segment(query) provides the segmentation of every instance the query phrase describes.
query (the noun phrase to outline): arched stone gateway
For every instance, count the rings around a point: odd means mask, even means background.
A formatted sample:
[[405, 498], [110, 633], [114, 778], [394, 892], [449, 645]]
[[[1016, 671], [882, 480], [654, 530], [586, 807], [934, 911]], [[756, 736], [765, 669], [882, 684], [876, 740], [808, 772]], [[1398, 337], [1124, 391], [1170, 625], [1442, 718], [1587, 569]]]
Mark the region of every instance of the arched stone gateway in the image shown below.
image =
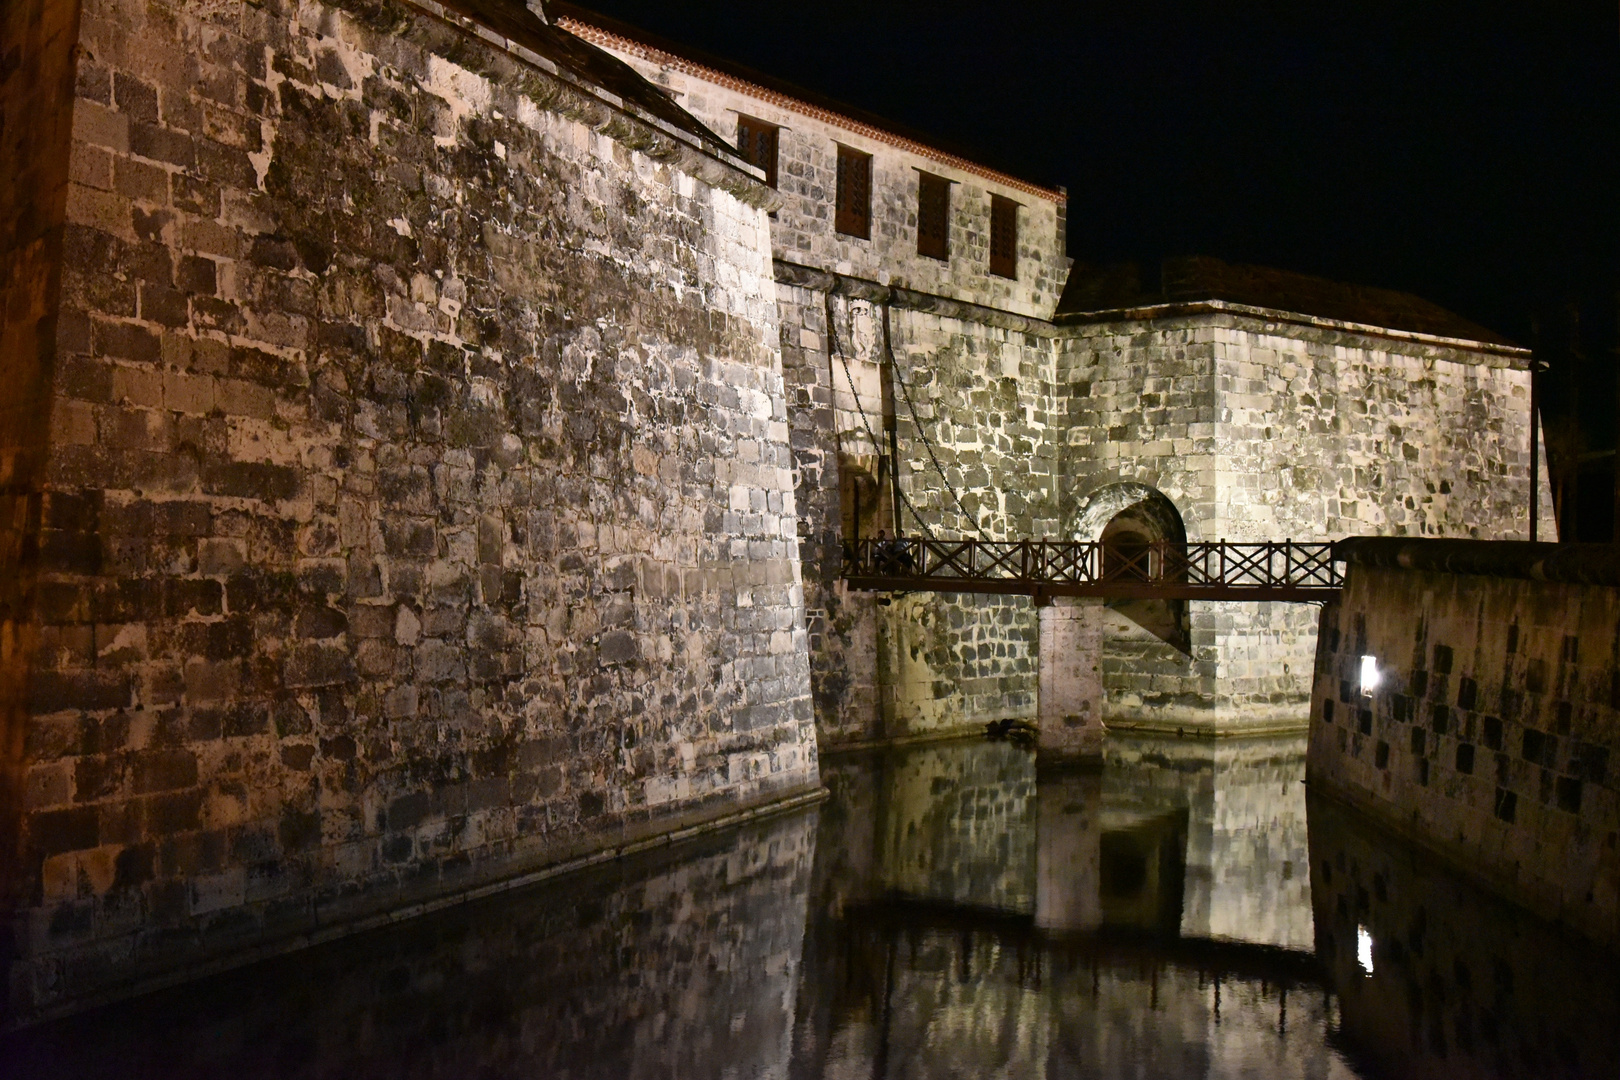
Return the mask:
[[1172, 501], [1157, 489], [1137, 482], [1118, 482], [1098, 488], [1080, 502], [1066, 531], [1071, 538], [1084, 541], [1107, 540], [1111, 532], [1135, 531], [1150, 540], [1162, 540], [1185, 545], [1187, 538], [1182, 516]]
[[[1183, 518], [1173, 502], [1159, 490], [1137, 482], [1120, 482], [1099, 488], [1082, 501], [1072, 519], [1069, 535], [1077, 540], [1100, 540], [1104, 545], [1104, 565], [1112, 569], [1116, 563], [1137, 569], [1143, 577], [1156, 576], [1162, 571], [1157, 562], [1159, 550], [1186, 552], [1187, 537]], [[1187, 600], [1114, 600], [1107, 607], [1184, 655], [1192, 653]], [[1104, 640], [1118, 639], [1117, 633]]]

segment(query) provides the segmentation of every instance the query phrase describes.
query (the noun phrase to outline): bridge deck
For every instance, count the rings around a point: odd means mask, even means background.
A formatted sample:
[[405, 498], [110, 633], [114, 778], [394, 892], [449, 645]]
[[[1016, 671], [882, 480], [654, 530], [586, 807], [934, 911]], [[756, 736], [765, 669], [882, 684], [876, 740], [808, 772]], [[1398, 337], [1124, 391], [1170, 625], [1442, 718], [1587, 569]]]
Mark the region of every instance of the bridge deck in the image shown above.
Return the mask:
[[1209, 542], [1178, 544], [1164, 542], [1128, 547], [1085, 541], [936, 539], [906, 537], [844, 543], [843, 577], [853, 589], [876, 591], [930, 591], [1117, 598], [1307, 601], [1330, 600], [1342, 587], [1342, 576], [1333, 562], [1331, 543], [1265, 542], [1261, 543]]

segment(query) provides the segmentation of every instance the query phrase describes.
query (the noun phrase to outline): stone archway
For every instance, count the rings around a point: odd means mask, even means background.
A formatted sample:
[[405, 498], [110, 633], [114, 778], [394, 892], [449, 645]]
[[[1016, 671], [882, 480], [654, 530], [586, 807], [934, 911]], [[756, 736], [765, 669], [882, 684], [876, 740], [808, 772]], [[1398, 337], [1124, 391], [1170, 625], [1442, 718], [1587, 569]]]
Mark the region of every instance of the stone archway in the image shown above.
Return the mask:
[[1155, 488], [1136, 482], [1120, 482], [1101, 487], [1082, 499], [1071, 519], [1068, 534], [1072, 539], [1090, 541], [1105, 539], [1104, 534], [1115, 521], [1151, 539], [1186, 545], [1186, 531], [1180, 512], [1169, 498]]
[[[1150, 551], [1158, 542], [1185, 553], [1187, 540], [1184, 520], [1173, 502], [1159, 490], [1138, 482], [1121, 482], [1100, 487], [1082, 500], [1071, 519], [1068, 535], [1074, 539], [1103, 542], [1104, 566], [1122, 564], [1135, 567], [1143, 577], [1161, 572]], [[1124, 600], [1111, 602], [1107, 606], [1182, 653], [1191, 654], [1191, 637], [1186, 600]]]

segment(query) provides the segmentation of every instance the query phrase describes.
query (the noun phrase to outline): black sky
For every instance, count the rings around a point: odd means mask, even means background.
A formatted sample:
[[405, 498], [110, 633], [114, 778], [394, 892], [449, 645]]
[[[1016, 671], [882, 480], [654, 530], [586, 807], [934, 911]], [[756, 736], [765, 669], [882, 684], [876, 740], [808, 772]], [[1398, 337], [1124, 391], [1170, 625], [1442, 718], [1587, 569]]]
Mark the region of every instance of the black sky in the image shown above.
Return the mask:
[[1533, 314], [1573, 299], [1582, 306], [1593, 348], [1608, 351], [1620, 274], [1620, 23], [1615, 2], [1582, 6], [1537, 0], [1513, 4], [1373, 0], [1199, 3], [1140, 0], [964, 4], [861, 0], [784, 3], [773, 0], [587, 0], [598, 11], [940, 136], [1022, 176], [1070, 189], [1069, 254], [1097, 264], [1200, 253], [1414, 292], [1528, 344]]

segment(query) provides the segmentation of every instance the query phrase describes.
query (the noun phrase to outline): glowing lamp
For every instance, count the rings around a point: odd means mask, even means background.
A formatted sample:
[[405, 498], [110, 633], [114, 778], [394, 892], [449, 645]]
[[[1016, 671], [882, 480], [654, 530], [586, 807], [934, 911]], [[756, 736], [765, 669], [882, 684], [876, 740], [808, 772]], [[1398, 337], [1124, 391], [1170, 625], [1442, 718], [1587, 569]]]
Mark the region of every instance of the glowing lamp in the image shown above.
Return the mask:
[[1361, 692], [1365, 695], [1370, 695], [1378, 686], [1380, 678], [1376, 657], [1369, 655], [1363, 655], [1360, 659], [1360, 682]]

